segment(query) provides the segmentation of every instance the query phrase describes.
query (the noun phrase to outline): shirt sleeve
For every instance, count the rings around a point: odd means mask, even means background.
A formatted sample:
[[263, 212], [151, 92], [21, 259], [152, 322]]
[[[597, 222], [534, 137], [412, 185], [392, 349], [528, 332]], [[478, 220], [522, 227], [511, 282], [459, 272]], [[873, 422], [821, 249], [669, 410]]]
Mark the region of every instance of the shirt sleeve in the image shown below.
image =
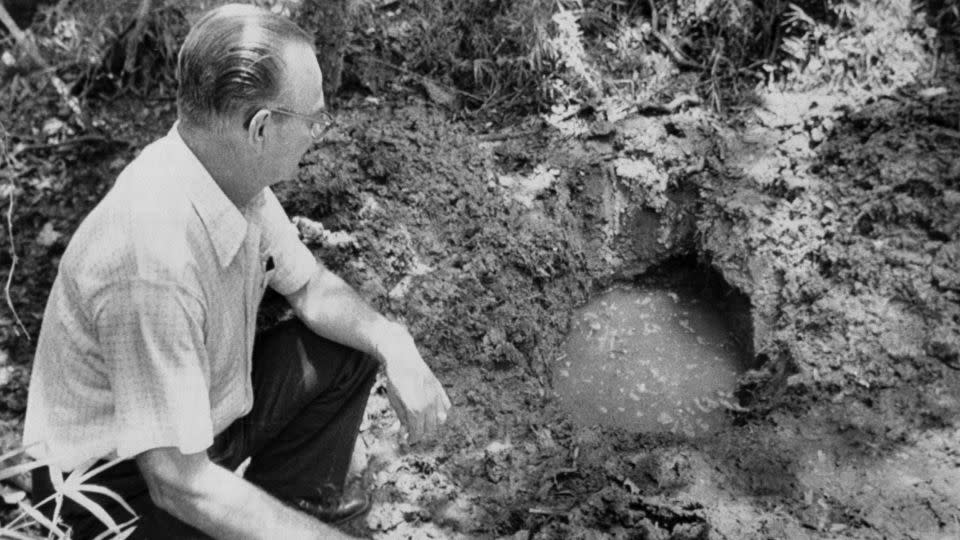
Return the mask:
[[114, 400], [118, 457], [127, 458], [154, 448], [175, 447], [185, 454], [201, 452], [211, 446], [214, 436], [209, 398], [209, 360], [204, 345], [204, 310], [200, 301], [182, 286], [174, 283], [132, 280], [111, 287], [99, 295], [96, 302], [96, 327]]
[[264, 201], [260, 211], [260, 219], [263, 232], [262, 240], [269, 255], [273, 260], [273, 270], [268, 283], [277, 293], [288, 295], [298, 290], [307, 283], [319, 263], [307, 247], [300, 239], [296, 226], [292, 223], [271, 189], [266, 188], [264, 192]]

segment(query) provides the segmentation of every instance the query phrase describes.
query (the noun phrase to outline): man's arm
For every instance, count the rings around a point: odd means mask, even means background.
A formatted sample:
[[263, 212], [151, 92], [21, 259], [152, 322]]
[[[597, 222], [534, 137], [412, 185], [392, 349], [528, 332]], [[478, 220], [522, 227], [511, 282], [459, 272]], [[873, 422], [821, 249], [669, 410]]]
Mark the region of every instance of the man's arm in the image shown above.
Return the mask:
[[377, 357], [385, 367], [391, 403], [409, 432], [410, 441], [416, 441], [431, 434], [446, 421], [451, 404], [442, 386], [419, 354], [413, 339], [403, 325], [388, 320], [369, 306], [347, 283], [320, 264], [306, 284], [286, 297], [299, 318], [316, 333], [331, 340], [344, 344]]
[[285, 540], [345, 539], [351, 538], [305, 514], [287, 506], [249, 482], [210, 461], [205, 453], [183, 454], [176, 448], [157, 448], [138, 454], [136, 461], [147, 483], [152, 502], [179, 519], [218, 539], [274, 539], [281, 538]]

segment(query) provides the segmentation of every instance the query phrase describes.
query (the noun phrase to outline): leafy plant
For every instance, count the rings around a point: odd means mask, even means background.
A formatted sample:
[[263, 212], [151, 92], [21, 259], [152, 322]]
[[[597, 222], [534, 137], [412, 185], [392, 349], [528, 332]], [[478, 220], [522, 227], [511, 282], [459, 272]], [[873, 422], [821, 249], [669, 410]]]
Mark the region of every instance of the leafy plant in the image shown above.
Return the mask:
[[558, 61], [558, 67], [565, 68], [570, 72], [585, 90], [584, 94], [588, 96], [597, 96], [600, 92], [600, 88], [597, 75], [584, 48], [584, 38], [580, 27], [577, 13], [571, 10], [565, 9], [561, 6], [558, 11], [551, 17], [556, 29], [555, 36], [548, 42], [551, 50]]
[[[10, 538], [18, 540], [38, 540], [38, 530], [48, 539], [66, 540], [71, 538], [71, 532], [61, 519], [61, 513], [65, 500], [69, 499], [84, 508], [108, 529], [94, 540], [124, 540], [135, 532], [136, 513], [117, 493], [107, 488], [91, 483], [95, 476], [117, 464], [120, 460], [116, 459], [96, 466], [90, 465], [75, 469], [65, 477], [63, 471], [43, 461], [30, 461], [0, 469], [0, 481], [28, 473], [37, 468], [49, 465], [54, 491], [52, 495], [34, 504], [22, 500], [17, 503], [20, 512], [9, 523], [0, 525], [0, 538]], [[113, 500], [133, 516], [131, 520], [118, 524], [101, 505], [90, 498], [89, 494], [97, 494]], [[0, 456], [0, 464], [23, 456], [27, 449], [21, 447]], [[54, 507], [49, 516], [39, 509], [51, 503]]]
[[536, 108], [543, 100], [544, 82], [556, 67], [556, 59], [549, 45], [553, 24], [554, 0], [412, 0], [403, 2], [389, 2], [385, 8], [380, 2], [367, 2], [359, 11], [356, 39], [351, 48], [353, 56], [360, 51], [377, 62], [391, 66], [397, 72], [447, 88], [458, 94], [469, 108], [509, 108], [517, 105]]
[[829, 0], [826, 11], [815, 16], [797, 4], [791, 4], [782, 24], [787, 35], [780, 47], [783, 56], [777, 66], [781, 73], [783, 82], [795, 88], [800, 88], [825, 85], [830, 88], [868, 89], [877, 90], [909, 83], [922, 68], [925, 55], [924, 33], [917, 31], [913, 12], [909, 0], [889, 0], [872, 3], [860, 3], [847, 0]]

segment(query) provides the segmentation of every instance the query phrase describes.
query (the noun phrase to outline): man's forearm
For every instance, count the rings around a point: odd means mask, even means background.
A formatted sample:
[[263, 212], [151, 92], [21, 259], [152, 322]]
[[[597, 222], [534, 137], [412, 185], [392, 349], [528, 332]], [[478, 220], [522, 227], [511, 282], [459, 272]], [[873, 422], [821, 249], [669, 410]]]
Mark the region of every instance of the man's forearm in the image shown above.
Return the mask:
[[382, 360], [382, 347], [384, 343], [395, 340], [397, 336], [406, 336], [406, 330], [399, 324], [391, 322], [375, 310], [349, 285], [338, 276], [319, 265], [317, 270], [306, 285], [300, 290], [287, 297], [299, 318], [309, 327], [319, 335], [372, 355]]
[[187, 492], [167, 492], [162, 498], [162, 506], [174, 516], [215, 538], [222, 539], [277, 539], [291, 540], [327, 538], [351, 538], [311, 517], [285, 505], [253, 484], [214, 464], [210, 464], [199, 471], [191, 483], [195, 488]]
[[446, 420], [451, 404], [442, 385], [422, 358], [412, 337], [403, 325], [391, 322], [371, 308], [353, 289], [337, 276], [320, 266], [305, 286], [287, 297], [300, 319], [317, 334], [374, 356], [383, 364], [391, 403], [408, 431], [411, 440], [416, 440], [432, 435]]

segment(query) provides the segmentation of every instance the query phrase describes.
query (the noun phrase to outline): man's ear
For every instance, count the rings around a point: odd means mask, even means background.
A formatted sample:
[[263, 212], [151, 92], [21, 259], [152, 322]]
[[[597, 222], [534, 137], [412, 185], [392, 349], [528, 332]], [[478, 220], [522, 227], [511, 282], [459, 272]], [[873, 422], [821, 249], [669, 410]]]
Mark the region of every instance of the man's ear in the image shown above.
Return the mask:
[[259, 148], [263, 145], [266, 134], [266, 124], [267, 120], [272, 114], [268, 109], [260, 109], [254, 114], [249, 123], [247, 130], [247, 143]]

